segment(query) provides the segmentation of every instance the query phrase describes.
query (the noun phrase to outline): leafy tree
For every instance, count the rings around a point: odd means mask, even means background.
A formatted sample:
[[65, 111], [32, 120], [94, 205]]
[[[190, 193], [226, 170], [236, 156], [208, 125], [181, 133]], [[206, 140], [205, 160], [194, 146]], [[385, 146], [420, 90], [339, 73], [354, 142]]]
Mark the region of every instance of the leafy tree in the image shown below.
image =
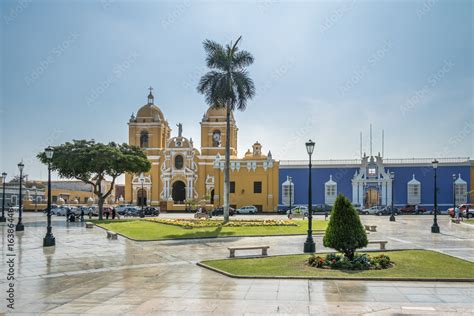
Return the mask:
[[353, 260], [356, 249], [367, 246], [368, 240], [363, 226], [360, 221], [359, 215], [350, 202], [343, 194], [339, 194], [336, 200], [332, 210], [330, 219], [323, 241], [324, 246], [332, 248], [344, 254], [348, 259]]
[[225, 47], [211, 40], [205, 40], [203, 44], [207, 55], [206, 60], [207, 66], [212, 70], [202, 76], [197, 88], [198, 92], [205, 95], [206, 101], [211, 108], [226, 108], [226, 131], [225, 154], [224, 183], [224, 220], [229, 221], [229, 207], [230, 179], [229, 175], [230, 163], [230, 118], [231, 112], [237, 109], [242, 111], [246, 109], [247, 101], [254, 97], [255, 93], [255, 89], [253, 81], [249, 76], [246, 68], [253, 63], [254, 59], [252, 55], [246, 51], [239, 51], [238, 44], [242, 38], [240, 36], [235, 43], [227, 44]]
[[[93, 140], [89, 141], [85, 140], [73, 140], [73, 141], [54, 147], [54, 154], [51, 163], [52, 170], [57, 171], [60, 177], [65, 178], [74, 178], [91, 185], [94, 193], [98, 197], [99, 215], [99, 219], [102, 219], [103, 205], [107, 197], [112, 193], [117, 177], [126, 172], [133, 173], [138, 173], [150, 171], [151, 164], [142, 150], [138, 147], [125, 144], [118, 144], [111, 142], [108, 144], [97, 143]], [[102, 182], [108, 178], [111, 178], [111, 186], [106, 192], [102, 192]], [[41, 152], [37, 156], [42, 163], [48, 163], [45, 153]]]

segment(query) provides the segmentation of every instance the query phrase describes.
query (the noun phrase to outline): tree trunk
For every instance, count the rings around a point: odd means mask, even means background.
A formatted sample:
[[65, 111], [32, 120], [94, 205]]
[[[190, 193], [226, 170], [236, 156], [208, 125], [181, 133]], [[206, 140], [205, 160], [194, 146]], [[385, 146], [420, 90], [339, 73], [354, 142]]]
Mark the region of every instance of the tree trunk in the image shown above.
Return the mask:
[[229, 208], [230, 200], [229, 202], [230, 194], [230, 115], [231, 111], [229, 106], [226, 106], [226, 134], [225, 157], [224, 180], [224, 221], [227, 222], [229, 221]]
[[99, 182], [98, 187], [97, 193], [98, 199], [98, 204], [99, 210], [98, 214], [99, 216], [99, 220], [103, 220], [103, 209], [104, 199], [102, 195], [101, 188], [101, 182]]

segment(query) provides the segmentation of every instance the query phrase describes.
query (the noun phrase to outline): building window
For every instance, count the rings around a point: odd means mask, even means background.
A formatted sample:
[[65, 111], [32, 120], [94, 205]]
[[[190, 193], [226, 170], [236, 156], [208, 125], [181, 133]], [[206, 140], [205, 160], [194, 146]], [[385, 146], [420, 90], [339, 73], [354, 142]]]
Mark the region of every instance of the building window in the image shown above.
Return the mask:
[[415, 176], [414, 174], [412, 180], [408, 182], [407, 187], [407, 192], [408, 196], [407, 199], [407, 203], [410, 204], [417, 205], [421, 203], [421, 184], [417, 179], [416, 181]]
[[230, 183], [230, 193], [235, 193], [235, 183], [236, 182], [232, 181]]
[[330, 205], [332, 206], [334, 203], [336, 199], [337, 193], [337, 183], [332, 179], [332, 175], [330, 175], [330, 179], [325, 184], [325, 204]]
[[148, 147], [148, 138], [149, 140], [148, 132], [146, 131], [142, 131], [140, 135], [140, 146], [141, 148], [145, 148]]
[[282, 204], [286, 206], [294, 205], [294, 184], [291, 178], [292, 177], [287, 176], [287, 180], [282, 184]]
[[262, 193], [262, 182], [258, 181], [254, 182], [254, 193]]
[[263, 206], [261, 205], [253, 205], [257, 208], [257, 212], [261, 213], [262, 211], [263, 213]]
[[221, 132], [219, 130], [215, 130], [212, 135], [212, 139], [213, 147], [220, 147], [221, 145]]
[[177, 155], [175, 158], [175, 169], [182, 169], [184, 164], [184, 160], [182, 155]]

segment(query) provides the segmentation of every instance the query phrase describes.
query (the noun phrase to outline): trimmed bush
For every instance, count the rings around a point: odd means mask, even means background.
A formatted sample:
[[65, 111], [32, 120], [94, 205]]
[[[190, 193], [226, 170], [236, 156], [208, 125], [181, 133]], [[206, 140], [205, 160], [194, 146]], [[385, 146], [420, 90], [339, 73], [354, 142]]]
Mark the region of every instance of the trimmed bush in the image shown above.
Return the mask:
[[330, 219], [323, 241], [324, 246], [332, 248], [344, 254], [349, 260], [353, 260], [356, 249], [366, 247], [368, 242], [366, 233], [364, 228], [360, 221], [359, 215], [350, 202], [344, 195], [339, 194], [336, 200], [332, 210]]

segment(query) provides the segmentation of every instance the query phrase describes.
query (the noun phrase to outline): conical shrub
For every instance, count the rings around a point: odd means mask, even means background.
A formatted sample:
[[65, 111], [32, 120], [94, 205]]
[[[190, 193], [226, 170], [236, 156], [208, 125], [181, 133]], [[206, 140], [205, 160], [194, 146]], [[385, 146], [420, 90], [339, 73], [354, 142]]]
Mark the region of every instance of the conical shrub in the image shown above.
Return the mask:
[[330, 220], [323, 240], [324, 247], [332, 248], [342, 253], [351, 260], [353, 259], [356, 249], [366, 247], [368, 242], [365, 230], [360, 220], [359, 215], [350, 202], [344, 195], [339, 194], [332, 209]]

